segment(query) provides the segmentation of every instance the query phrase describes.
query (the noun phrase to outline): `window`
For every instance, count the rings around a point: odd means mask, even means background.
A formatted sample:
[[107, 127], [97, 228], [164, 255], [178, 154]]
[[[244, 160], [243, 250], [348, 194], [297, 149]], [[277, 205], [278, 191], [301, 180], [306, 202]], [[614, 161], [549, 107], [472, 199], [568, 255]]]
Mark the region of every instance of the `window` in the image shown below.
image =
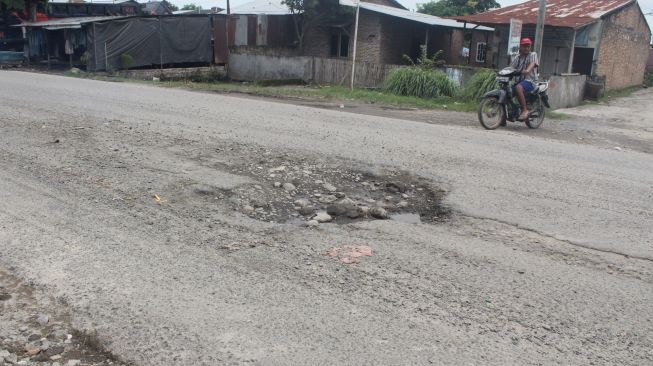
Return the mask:
[[331, 36], [330, 49], [330, 57], [343, 57], [345, 58], [349, 56], [349, 36], [342, 34], [335, 34]]
[[477, 43], [476, 56], [476, 62], [481, 63], [485, 63], [486, 61], [486, 54], [487, 50], [486, 43], [482, 42], [478, 42], [480, 43]]
[[330, 56], [333, 57], [337, 57], [339, 53], [339, 35], [331, 35], [330, 50]]

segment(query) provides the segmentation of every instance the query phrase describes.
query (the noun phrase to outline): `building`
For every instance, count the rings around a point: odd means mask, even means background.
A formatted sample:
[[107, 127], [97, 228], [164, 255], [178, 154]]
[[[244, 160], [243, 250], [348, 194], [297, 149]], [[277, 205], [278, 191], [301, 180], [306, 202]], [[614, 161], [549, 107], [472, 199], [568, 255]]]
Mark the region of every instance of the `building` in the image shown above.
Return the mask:
[[[493, 29], [472, 24], [463, 24], [456, 21], [408, 11], [395, 0], [372, 0], [360, 3], [359, 28], [357, 47], [357, 61], [380, 65], [406, 64], [405, 55], [415, 60], [419, 55], [421, 46], [426, 44], [429, 54], [433, 55], [441, 50], [443, 62], [449, 64], [469, 64], [473, 66], [491, 66], [493, 61], [488, 56], [485, 47], [491, 40]], [[255, 0], [232, 9], [229, 21], [229, 48], [239, 48], [238, 52], [261, 53], [256, 47], [274, 48], [278, 55], [295, 56], [307, 56], [351, 60], [353, 53], [354, 16], [356, 3], [349, 0], [325, 0], [320, 3], [320, 18], [311, 20], [305, 24], [302, 41], [296, 31], [293, 16], [286, 5], [277, 0]], [[226, 47], [221, 46], [222, 42], [216, 42], [216, 63], [226, 58]], [[217, 24], [216, 32], [227, 25]], [[219, 40], [221, 36], [217, 32], [214, 39]]]
[[[545, 76], [578, 73], [595, 79], [604, 81], [606, 90], [619, 89], [642, 84], [648, 56], [651, 31], [637, 0], [548, 0], [547, 7], [542, 55], [540, 55], [540, 73]], [[531, 0], [523, 3], [478, 14], [456, 18], [460, 20], [495, 27], [494, 40], [490, 49], [500, 67], [508, 64], [510, 60], [508, 53], [509, 26], [511, 19], [520, 19], [523, 23], [522, 36], [534, 38], [539, 6], [539, 0]]]
[[[470, 48], [467, 39], [475, 44], [486, 43], [490, 41], [493, 29], [473, 24], [464, 24], [451, 20], [409, 11], [393, 0], [371, 0], [360, 3], [360, 8], [357, 47], [357, 61], [381, 65], [394, 64], [405, 64], [405, 55], [414, 60], [419, 56], [421, 46], [426, 45], [429, 56], [442, 50], [442, 61], [447, 64], [469, 64], [475, 66], [490, 66], [492, 62], [483, 48], [478, 53], [476, 48], [471, 52], [464, 52]], [[304, 50], [305, 55], [324, 57], [351, 58], [353, 52], [354, 12], [350, 11], [348, 16], [327, 20], [313, 26], [307, 31]], [[357, 3], [351, 0], [340, 0], [340, 4], [353, 10]]]
[[193, 66], [210, 64], [212, 60], [211, 30], [211, 19], [210, 15], [192, 14], [193, 15], [144, 16], [71, 17], [33, 22], [25, 22], [20, 25], [27, 36], [27, 47], [25, 55], [31, 62], [47, 61], [48, 66], [54, 63], [70, 66], [81, 66], [90, 71], [107, 71], [134, 68], [162, 68], [177, 65]]

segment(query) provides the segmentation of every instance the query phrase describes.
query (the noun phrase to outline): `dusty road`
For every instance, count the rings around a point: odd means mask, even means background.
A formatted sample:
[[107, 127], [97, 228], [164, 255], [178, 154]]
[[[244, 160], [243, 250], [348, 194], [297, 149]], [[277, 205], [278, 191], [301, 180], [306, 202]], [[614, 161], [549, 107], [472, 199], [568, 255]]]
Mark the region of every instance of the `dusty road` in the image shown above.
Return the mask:
[[[0, 72], [0, 270], [32, 286], [40, 297], [54, 299], [76, 329], [96, 336], [95, 343], [121, 360], [139, 365], [256, 365], [601, 364], [640, 365], [653, 363], [653, 156], [639, 149], [615, 148], [573, 139], [566, 141], [545, 138], [552, 130], [528, 131], [517, 127], [488, 133], [477, 127], [433, 124], [131, 84], [102, 82], [16, 72]], [[361, 205], [384, 206], [389, 212], [421, 213], [427, 222], [412, 224], [413, 215], [397, 220], [349, 219], [310, 227], [302, 224], [313, 216], [302, 210], [344, 198]], [[346, 246], [357, 246], [372, 250], [371, 256], [346, 257]], [[20, 331], [0, 328], [0, 342], [20, 340]]]

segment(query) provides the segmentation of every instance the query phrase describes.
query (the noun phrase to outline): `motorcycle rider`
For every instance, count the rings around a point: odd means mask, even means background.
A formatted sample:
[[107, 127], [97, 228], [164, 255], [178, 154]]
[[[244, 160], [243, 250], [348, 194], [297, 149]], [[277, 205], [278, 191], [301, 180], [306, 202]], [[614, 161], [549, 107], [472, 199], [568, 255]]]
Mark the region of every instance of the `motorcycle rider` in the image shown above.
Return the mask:
[[523, 121], [528, 119], [529, 113], [527, 108], [526, 95], [534, 90], [538, 79], [536, 68], [538, 67], [539, 62], [537, 53], [531, 52], [532, 42], [529, 38], [523, 38], [520, 43], [520, 51], [519, 53], [512, 62], [510, 66], [515, 69], [521, 71], [521, 76], [518, 83], [513, 86], [513, 94], [516, 94], [521, 107], [521, 112], [517, 120]]

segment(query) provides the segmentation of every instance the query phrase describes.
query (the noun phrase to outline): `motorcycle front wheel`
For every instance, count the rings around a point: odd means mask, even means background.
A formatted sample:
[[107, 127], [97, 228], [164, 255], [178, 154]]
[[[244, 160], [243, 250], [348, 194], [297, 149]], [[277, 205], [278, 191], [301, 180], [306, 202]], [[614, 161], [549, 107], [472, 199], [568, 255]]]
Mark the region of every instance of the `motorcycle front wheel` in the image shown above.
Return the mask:
[[484, 128], [489, 130], [493, 130], [499, 127], [506, 122], [506, 118], [505, 111], [504, 107], [499, 103], [497, 97], [485, 97], [481, 102], [479, 108], [478, 115], [479, 121]]
[[536, 104], [536, 109], [537, 115], [535, 118], [529, 119], [526, 123], [527, 126], [532, 129], [536, 129], [540, 127], [543, 122], [545, 118], [545, 107], [540, 97], [537, 101]]

